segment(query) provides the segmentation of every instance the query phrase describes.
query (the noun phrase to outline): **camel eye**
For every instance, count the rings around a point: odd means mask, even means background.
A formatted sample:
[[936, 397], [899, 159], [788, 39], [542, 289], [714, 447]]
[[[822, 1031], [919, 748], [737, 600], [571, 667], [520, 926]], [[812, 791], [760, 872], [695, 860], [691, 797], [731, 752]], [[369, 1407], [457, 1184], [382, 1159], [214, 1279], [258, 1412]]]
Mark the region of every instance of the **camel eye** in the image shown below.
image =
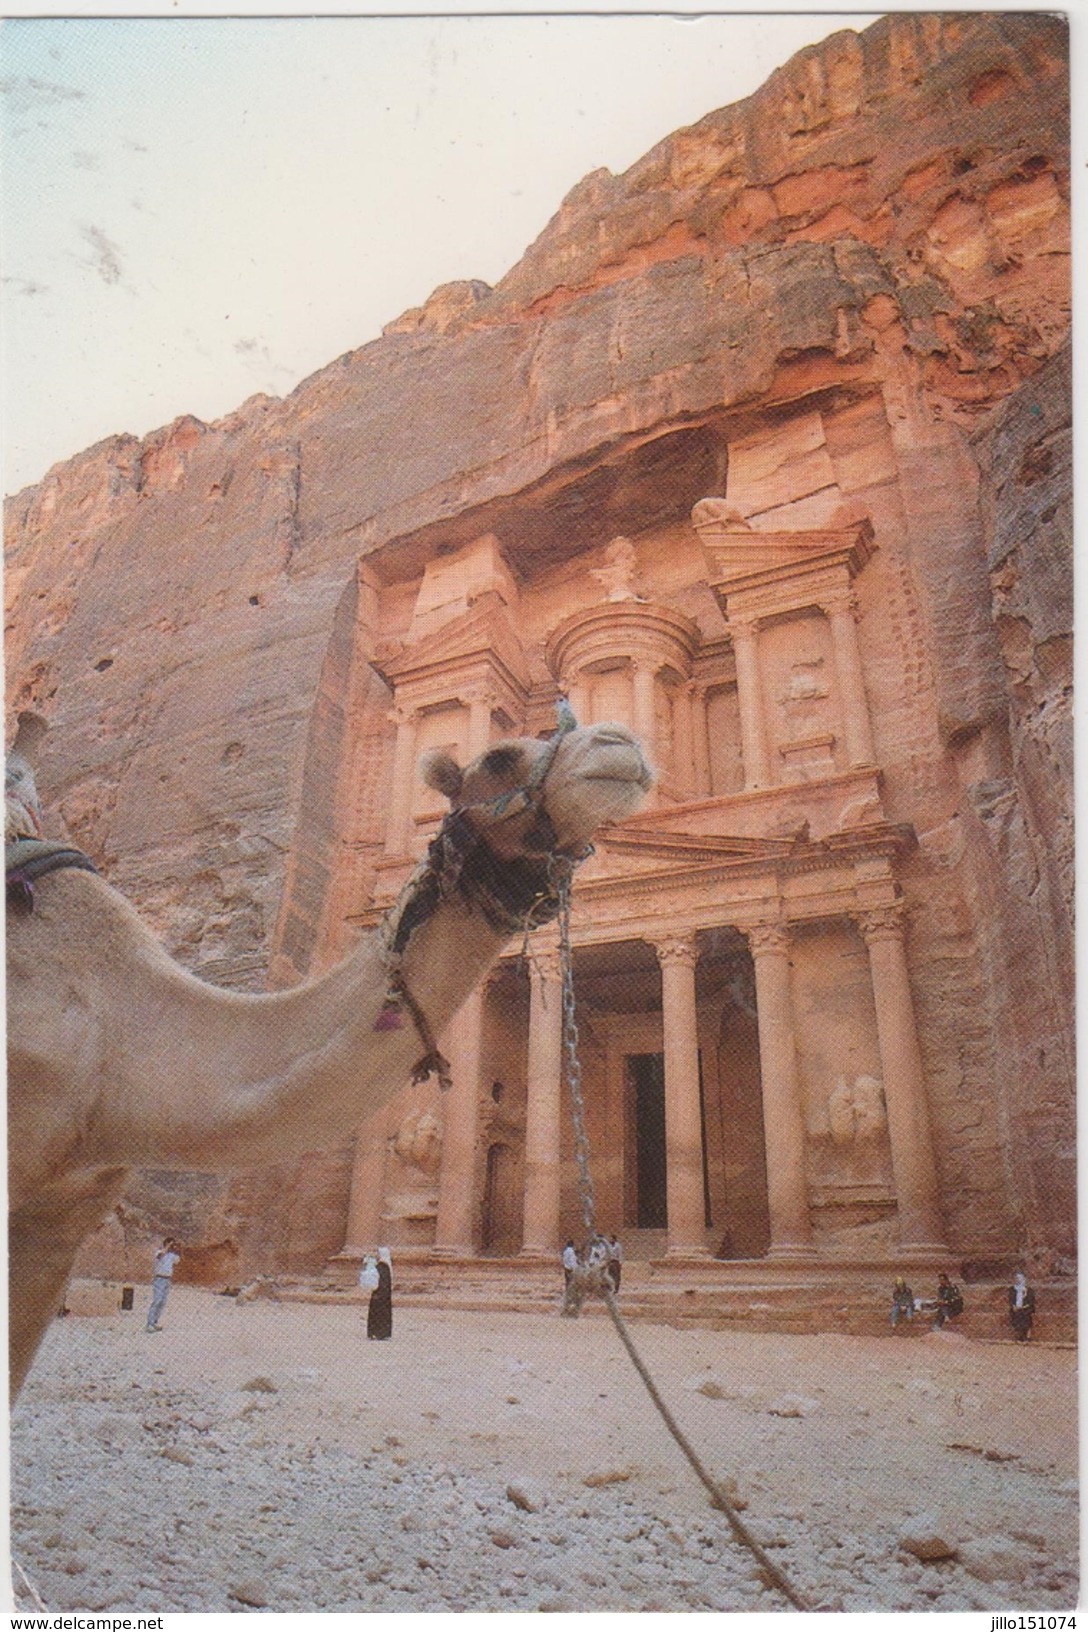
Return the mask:
[[506, 775], [516, 770], [520, 762], [519, 751], [511, 747], [498, 747], [487, 752], [482, 761], [482, 768], [490, 774], [497, 775]]

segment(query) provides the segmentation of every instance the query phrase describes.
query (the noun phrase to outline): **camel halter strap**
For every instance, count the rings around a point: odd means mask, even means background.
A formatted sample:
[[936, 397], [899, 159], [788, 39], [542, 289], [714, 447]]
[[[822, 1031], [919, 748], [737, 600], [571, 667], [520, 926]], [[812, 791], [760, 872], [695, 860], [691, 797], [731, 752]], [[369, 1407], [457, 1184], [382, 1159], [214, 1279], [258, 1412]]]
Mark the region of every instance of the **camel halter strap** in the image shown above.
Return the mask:
[[[558, 850], [555, 833], [542, 802], [543, 788], [564, 737], [577, 727], [577, 720], [562, 697], [557, 705], [557, 727], [536, 767], [524, 783], [494, 799], [456, 806], [446, 815], [429, 847], [425, 858], [388, 921], [388, 991], [374, 1028], [379, 1031], [400, 1029], [406, 1009], [423, 1045], [424, 1053], [412, 1071], [412, 1082], [421, 1082], [434, 1073], [443, 1092], [452, 1085], [449, 1063], [439, 1050], [426, 1016], [406, 983], [400, 963], [413, 931], [433, 915], [441, 902], [457, 894], [495, 930], [505, 935], [524, 934], [558, 916], [561, 884], [570, 884], [575, 867], [593, 851], [590, 845], [575, 853]], [[501, 822], [533, 809], [538, 812], [537, 833], [542, 845], [541, 855], [500, 859], [468, 817], [470, 811], [485, 810]]]
[[59, 869], [74, 869], [98, 873], [95, 865], [87, 855], [76, 847], [59, 842], [22, 836], [5, 843], [5, 875], [7, 903], [12, 910], [26, 914], [33, 911], [35, 897], [34, 884], [42, 877]]

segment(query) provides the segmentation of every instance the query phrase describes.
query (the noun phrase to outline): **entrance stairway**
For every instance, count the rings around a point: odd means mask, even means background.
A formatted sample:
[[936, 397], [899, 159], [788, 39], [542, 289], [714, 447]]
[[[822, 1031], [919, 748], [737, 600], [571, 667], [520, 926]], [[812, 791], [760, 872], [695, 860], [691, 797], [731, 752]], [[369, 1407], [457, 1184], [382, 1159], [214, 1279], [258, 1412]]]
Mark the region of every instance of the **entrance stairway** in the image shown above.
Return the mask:
[[[906, 1272], [917, 1298], [934, 1295], [936, 1268], [877, 1262], [854, 1263], [692, 1260], [626, 1259], [619, 1302], [625, 1319], [715, 1330], [891, 1335], [888, 1314], [894, 1275]], [[558, 1263], [518, 1258], [434, 1258], [405, 1252], [394, 1259], [395, 1294], [398, 1306], [497, 1313], [557, 1313], [561, 1299], [562, 1275]], [[1007, 1313], [1007, 1279], [966, 1281], [953, 1264], [949, 1267], [965, 1297], [965, 1311], [950, 1328], [976, 1341], [1012, 1340]], [[1073, 1345], [1076, 1341], [1076, 1287], [1073, 1281], [1036, 1282], [1037, 1310], [1032, 1340]], [[325, 1275], [309, 1281], [277, 1284], [276, 1295], [286, 1300], [339, 1302], [359, 1299], [357, 1258], [332, 1259]], [[910, 1338], [929, 1332], [932, 1318], [922, 1315], [895, 1337]], [[608, 1318], [602, 1300], [590, 1297], [583, 1306], [583, 1317]]]

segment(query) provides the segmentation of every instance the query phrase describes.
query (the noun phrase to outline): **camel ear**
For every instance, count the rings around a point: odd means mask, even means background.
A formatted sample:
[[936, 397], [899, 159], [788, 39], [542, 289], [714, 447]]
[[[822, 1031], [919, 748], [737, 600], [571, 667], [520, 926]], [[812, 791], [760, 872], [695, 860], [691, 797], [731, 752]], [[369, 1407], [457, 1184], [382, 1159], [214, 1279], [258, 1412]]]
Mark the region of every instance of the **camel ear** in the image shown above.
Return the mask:
[[9, 752], [20, 756], [32, 767], [36, 761], [38, 748], [49, 727], [47, 722], [40, 716], [32, 712], [21, 712], [18, 717], [18, 727], [16, 736]]
[[452, 802], [460, 796], [463, 783], [463, 773], [453, 756], [443, 749], [434, 749], [423, 755], [420, 762], [420, 773], [425, 784], [440, 792]]

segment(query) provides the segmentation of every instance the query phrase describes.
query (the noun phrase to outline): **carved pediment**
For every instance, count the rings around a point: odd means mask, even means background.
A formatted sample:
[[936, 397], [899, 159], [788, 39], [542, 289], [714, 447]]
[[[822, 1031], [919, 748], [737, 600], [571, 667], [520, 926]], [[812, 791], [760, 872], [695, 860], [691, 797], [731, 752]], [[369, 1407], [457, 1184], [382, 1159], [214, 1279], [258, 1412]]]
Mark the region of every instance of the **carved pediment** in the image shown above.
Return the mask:
[[845, 527], [796, 531], [766, 531], [753, 529], [724, 499], [703, 499], [692, 510], [692, 523], [702, 543], [710, 581], [717, 588], [727, 588], [765, 576], [785, 576], [838, 562], [845, 564], [853, 578], [872, 554], [873, 540], [871, 525], [864, 519]]
[[750, 837], [737, 835], [701, 835], [643, 828], [636, 830], [618, 826], [613, 828], [605, 827], [598, 832], [597, 843], [609, 851], [628, 855], [692, 861], [753, 860], [775, 860], [794, 851], [797, 838]]
[[394, 688], [411, 679], [443, 669], [453, 673], [484, 660], [503, 670], [522, 691], [529, 691], [531, 681], [524, 653], [505, 603], [497, 593], [488, 590], [465, 612], [417, 639], [381, 642], [370, 659], [371, 665], [385, 682]]

